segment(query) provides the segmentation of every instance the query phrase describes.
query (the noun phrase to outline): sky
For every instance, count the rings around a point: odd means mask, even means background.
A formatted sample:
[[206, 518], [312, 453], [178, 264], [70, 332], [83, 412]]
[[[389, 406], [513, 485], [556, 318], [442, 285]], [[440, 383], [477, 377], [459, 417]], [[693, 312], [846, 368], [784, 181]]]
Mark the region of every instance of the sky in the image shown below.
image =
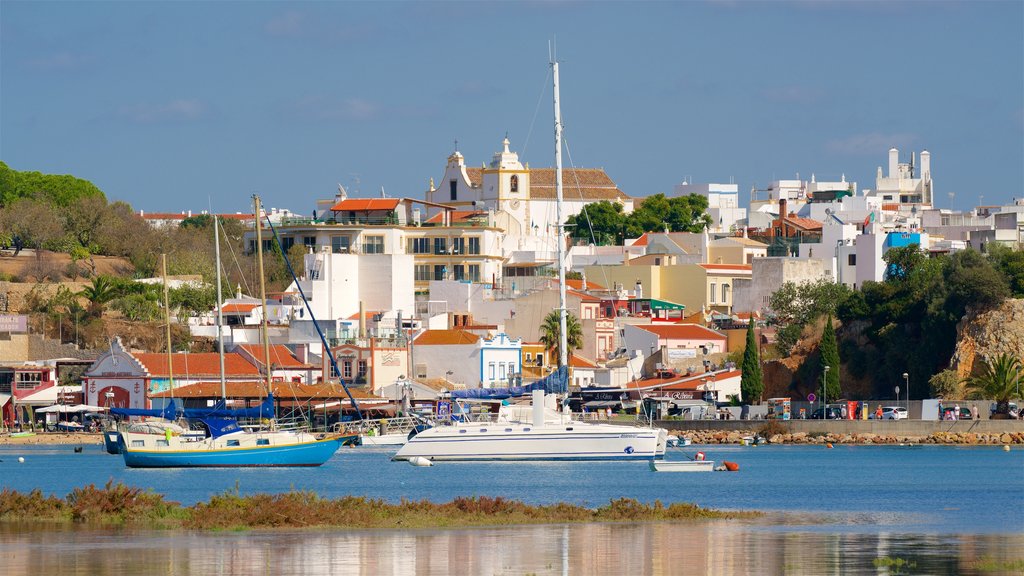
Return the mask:
[[507, 133], [514, 151], [534, 168], [555, 165], [549, 48], [553, 39], [560, 64], [560, 94], [566, 146], [564, 166], [603, 168], [626, 194], [637, 197], [670, 192], [680, 181], [739, 184], [741, 205], [748, 202], [750, 189], [781, 179], [850, 180], [870, 189], [890, 147], [900, 148], [902, 161], [927, 148], [931, 153], [936, 205], [961, 209], [1024, 197], [1024, 0], [909, 2], [784, 1], [582, 2], [556, 0], [512, 2], [200, 2], [46, 2], [0, 1], [0, 159], [16, 170], [73, 175], [93, 181], [112, 200], [127, 201], [137, 210], [247, 212], [254, 192], [269, 206], [310, 214], [318, 198], [332, 198], [339, 182], [353, 195], [422, 198], [431, 178], [439, 180], [456, 145], [472, 167], [489, 161]]

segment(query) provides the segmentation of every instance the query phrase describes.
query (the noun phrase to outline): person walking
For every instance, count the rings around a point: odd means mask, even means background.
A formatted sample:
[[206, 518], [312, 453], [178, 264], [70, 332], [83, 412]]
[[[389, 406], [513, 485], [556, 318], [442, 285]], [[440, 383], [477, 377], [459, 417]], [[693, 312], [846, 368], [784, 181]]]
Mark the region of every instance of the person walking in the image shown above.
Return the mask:
[[883, 413], [881, 405], [876, 406], [875, 416], [875, 420], [880, 420], [882, 419], [882, 415]]
[[954, 420], [960, 420], [960, 409], [959, 404], [956, 404], [954, 408]]
[[977, 405], [973, 404], [971, 408], [972, 414], [972, 418], [975, 420], [980, 420], [980, 414], [978, 411]]

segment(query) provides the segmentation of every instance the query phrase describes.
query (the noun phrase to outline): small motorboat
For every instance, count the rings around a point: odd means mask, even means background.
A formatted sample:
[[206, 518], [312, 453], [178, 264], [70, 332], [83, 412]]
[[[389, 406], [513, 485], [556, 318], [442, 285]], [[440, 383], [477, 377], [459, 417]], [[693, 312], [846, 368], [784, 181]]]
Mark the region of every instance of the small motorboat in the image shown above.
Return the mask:
[[714, 470], [714, 461], [708, 460], [694, 460], [672, 461], [654, 459], [650, 461], [650, 467], [652, 471], [661, 472], [710, 472]]

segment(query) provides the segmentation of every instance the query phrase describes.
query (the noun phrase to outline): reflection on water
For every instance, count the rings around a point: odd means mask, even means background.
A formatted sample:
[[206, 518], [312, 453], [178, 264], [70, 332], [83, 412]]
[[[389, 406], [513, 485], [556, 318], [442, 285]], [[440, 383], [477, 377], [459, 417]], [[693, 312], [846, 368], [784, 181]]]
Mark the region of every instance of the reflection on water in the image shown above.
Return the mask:
[[317, 531], [210, 533], [87, 530], [65, 527], [49, 530], [0, 524], [0, 571], [6, 574], [113, 575], [152, 574], [217, 576], [231, 574], [314, 574], [382, 576], [392, 574], [548, 574], [610, 575], [633, 574], [712, 574], [735, 575], [786, 574], [1007, 574], [1024, 564], [1024, 535], [987, 534], [957, 535], [888, 534], [876, 532], [821, 532], [809, 527], [718, 521], [692, 524], [613, 524], [555, 525], [453, 530], [331, 532]]

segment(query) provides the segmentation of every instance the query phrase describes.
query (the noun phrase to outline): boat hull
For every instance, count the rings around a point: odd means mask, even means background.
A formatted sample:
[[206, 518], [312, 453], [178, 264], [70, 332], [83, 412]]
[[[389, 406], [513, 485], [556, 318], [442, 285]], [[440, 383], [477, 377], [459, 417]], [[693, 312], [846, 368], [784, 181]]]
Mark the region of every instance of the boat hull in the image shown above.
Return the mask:
[[360, 445], [365, 446], [401, 446], [408, 442], [408, 433], [403, 433], [401, 434], [387, 434], [371, 436], [367, 435], [360, 435]]
[[714, 470], [714, 461], [707, 460], [699, 461], [676, 461], [652, 460], [650, 464], [651, 471], [666, 472], [710, 472]]
[[120, 434], [118, 431], [108, 430], [103, 432], [104, 446], [107, 453], [116, 455], [121, 453], [120, 438]]
[[123, 441], [120, 445], [126, 466], [134, 468], [222, 467], [315, 467], [325, 463], [345, 441], [347, 437], [334, 437], [326, 439], [292, 444], [265, 445], [244, 447], [230, 447], [201, 442], [188, 443], [170, 448], [158, 449], [134, 449]]
[[635, 429], [622, 426], [575, 423], [569, 426], [551, 426], [535, 427], [518, 424], [512, 425], [500, 424], [446, 426], [429, 429], [414, 436], [394, 455], [393, 460], [405, 460], [420, 457], [435, 461], [544, 460], [649, 460], [664, 456], [666, 434], [664, 430], [652, 429]]

